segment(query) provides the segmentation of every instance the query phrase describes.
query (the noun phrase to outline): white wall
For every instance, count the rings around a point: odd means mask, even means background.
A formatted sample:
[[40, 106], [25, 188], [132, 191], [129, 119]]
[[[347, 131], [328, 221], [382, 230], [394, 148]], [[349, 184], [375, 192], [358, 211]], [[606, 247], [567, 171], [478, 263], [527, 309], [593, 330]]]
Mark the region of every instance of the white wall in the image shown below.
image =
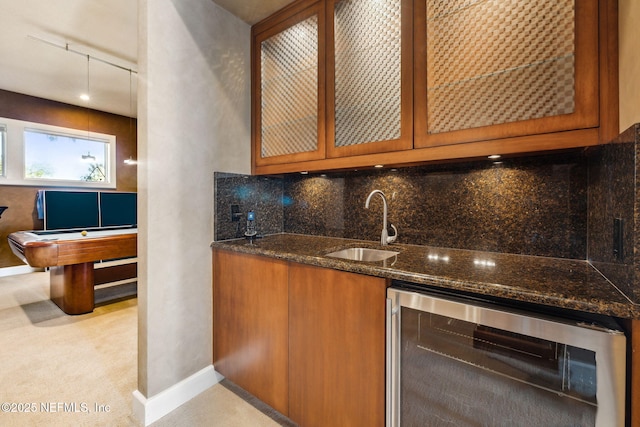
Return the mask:
[[139, 68], [140, 72], [138, 114], [139, 121], [138, 158], [139, 230], [138, 241], [139, 367], [137, 400], [150, 399], [212, 364], [212, 308], [210, 243], [213, 239], [213, 171], [250, 173], [250, 27], [209, 0], [139, 0]]
[[620, 131], [624, 131], [633, 124], [640, 122], [640, 26], [640, 0], [619, 0], [619, 76], [620, 90], [619, 94], [620, 104]]

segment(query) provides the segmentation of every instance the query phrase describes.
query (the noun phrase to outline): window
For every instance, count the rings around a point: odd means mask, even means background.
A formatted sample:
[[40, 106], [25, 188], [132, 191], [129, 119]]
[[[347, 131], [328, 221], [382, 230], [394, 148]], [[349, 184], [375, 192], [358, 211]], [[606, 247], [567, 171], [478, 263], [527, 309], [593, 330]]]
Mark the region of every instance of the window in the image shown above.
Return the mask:
[[16, 120], [2, 119], [5, 124], [4, 133], [5, 150], [2, 157], [6, 160], [2, 169], [4, 173], [0, 184], [13, 185], [87, 187], [116, 188], [115, 148], [116, 139], [114, 135], [100, 134], [83, 130], [70, 129]]
[[83, 138], [29, 129], [24, 130], [24, 179], [36, 179], [59, 180], [93, 182], [109, 182], [107, 166], [109, 142], [95, 139]]

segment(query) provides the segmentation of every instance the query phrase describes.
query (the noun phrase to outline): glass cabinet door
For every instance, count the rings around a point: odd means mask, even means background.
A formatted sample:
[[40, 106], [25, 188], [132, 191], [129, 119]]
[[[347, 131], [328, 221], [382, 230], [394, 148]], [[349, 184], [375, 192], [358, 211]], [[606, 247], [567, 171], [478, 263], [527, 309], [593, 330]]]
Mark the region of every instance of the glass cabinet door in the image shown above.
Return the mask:
[[328, 109], [327, 150], [328, 157], [392, 151], [412, 148], [412, 50], [411, 2], [403, 0], [332, 0], [327, 2], [328, 46], [327, 67], [327, 105]]
[[416, 4], [416, 146], [429, 146], [553, 132], [598, 126], [598, 0], [525, 1], [421, 0]]
[[255, 94], [253, 103], [254, 112], [253, 137], [255, 141], [254, 156], [256, 165], [280, 163], [309, 160], [324, 158], [324, 53], [323, 46], [324, 22], [321, 5], [316, 4], [254, 36], [254, 88]]

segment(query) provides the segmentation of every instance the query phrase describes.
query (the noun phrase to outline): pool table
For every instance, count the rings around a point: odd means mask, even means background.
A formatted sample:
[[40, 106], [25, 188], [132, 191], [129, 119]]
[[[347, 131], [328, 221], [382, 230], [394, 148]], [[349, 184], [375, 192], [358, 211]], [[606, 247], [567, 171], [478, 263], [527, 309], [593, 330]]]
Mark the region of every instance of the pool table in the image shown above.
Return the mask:
[[50, 268], [50, 299], [67, 314], [84, 314], [94, 310], [94, 265], [95, 261], [135, 257], [137, 253], [137, 228], [123, 228], [121, 229], [61, 230], [51, 231], [22, 231], [11, 233], [8, 237], [9, 244], [13, 253], [30, 266], [38, 268]]

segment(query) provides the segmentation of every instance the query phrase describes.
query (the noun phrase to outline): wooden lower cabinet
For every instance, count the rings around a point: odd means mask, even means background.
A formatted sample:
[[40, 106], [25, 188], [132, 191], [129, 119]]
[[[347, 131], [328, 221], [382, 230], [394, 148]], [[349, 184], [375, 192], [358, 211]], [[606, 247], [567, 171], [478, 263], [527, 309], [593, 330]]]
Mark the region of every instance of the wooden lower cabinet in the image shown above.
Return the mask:
[[629, 413], [630, 421], [627, 425], [635, 427], [640, 426], [640, 399], [637, 397], [640, 396], [640, 320], [633, 320], [629, 322], [631, 329], [630, 337], [631, 337], [630, 359], [631, 359], [629, 364], [631, 372], [627, 372], [627, 380], [629, 384], [627, 389], [630, 394], [627, 399], [630, 404]]
[[283, 414], [288, 414], [288, 283], [287, 274], [288, 268], [286, 262], [264, 257], [213, 250], [213, 363], [216, 370], [233, 382]]
[[265, 257], [213, 250], [213, 361], [215, 369], [227, 378], [303, 427], [323, 426], [383, 426], [385, 422], [385, 317], [387, 280], [373, 277], [287, 262]]
[[383, 426], [385, 422], [385, 307], [387, 280], [379, 278], [292, 263], [289, 272], [289, 417], [303, 427], [324, 426]]

